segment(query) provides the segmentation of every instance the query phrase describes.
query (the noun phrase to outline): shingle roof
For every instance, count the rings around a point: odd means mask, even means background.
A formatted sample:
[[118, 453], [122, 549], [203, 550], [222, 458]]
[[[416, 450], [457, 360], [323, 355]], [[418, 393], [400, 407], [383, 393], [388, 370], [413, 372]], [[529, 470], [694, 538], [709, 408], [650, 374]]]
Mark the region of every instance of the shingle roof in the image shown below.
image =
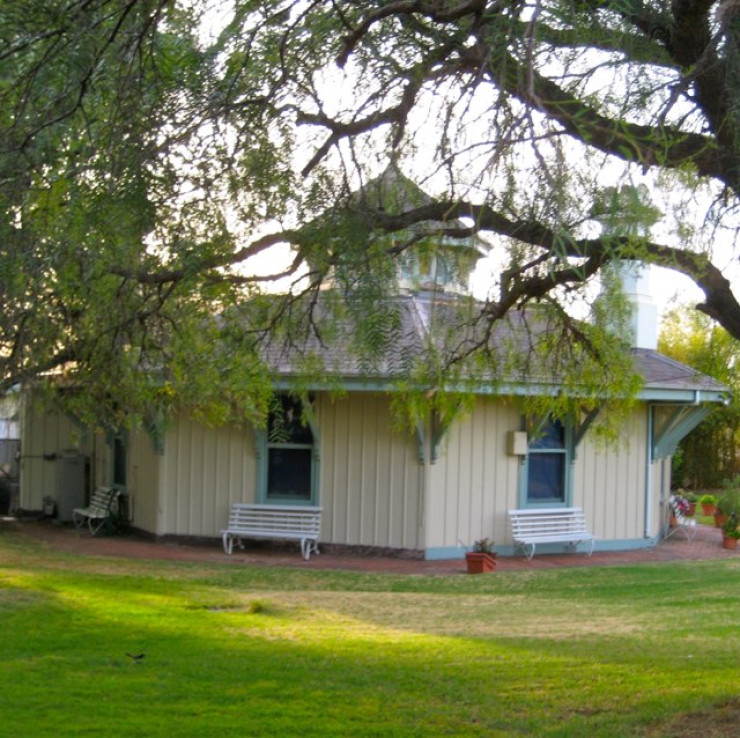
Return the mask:
[[632, 349], [636, 369], [643, 379], [645, 388], [678, 389], [696, 391], [721, 392], [728, 392], [728, 388], [716, 380], [653, 350], [643, 349]]
[[[390, 299], [384, 306], [395, 315], [393, 330], [389, 332], [383, 351], [375, 358], [358, 354], [354, 324], [350, 318], [336, 320], [325, 315], [331, 324], [331, 336], [321, 335], [321, 331], [307, 333], [291, 341], [284, 338], [272, 342], [266, 350], [265, 358], [277, 377], [286, 378], [299, 375], [306, 364], [318, 361], [324, 369], [324, 375], [345, 383], [366, 382], [389, 385], [394, 380], [405, 376], [418, 358], [423, 360], [432, 334], [443, 354], [470, 348], [481, 336], [481, 329], [475, 320], [483, 306], [479, 303], [459, 300], [439, 293], [401, 295]], [[720, 395], [729, 393], [728, 388], [716, 380], [655, 351], [644, 349], [631, 349], [635, 370], [643, 378], [643, 396], [656, 396], [670, 392], [710, 392], [714, 397], [704, 399], [720, 399]], [[526, 357], [538, 336], [554, 330], [537, 311], [524, 312], [514, 311], [496, 323], [486, 345], [499, 348], [502, 356], [508, 352]], [[507, 386], [535, 384], [538, 371], [524, 360], [520, 363], [502, 360], [500, 372], [504, 372]], [[491, 367], [495, 367], [496, 357], [492, 355]], [[497, 372], [497, 380], [501, 382], [502, 374]]]

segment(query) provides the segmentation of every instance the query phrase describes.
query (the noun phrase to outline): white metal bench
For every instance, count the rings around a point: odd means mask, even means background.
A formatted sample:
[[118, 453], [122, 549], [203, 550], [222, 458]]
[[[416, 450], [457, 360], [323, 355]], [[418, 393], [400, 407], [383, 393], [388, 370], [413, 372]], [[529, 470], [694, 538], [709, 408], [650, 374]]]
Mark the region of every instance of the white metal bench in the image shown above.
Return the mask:
[[72, 518], [76, 528], [80, 528], [86, 521], [92, 535], [96, 535], [105, 525], [113, 520], [114, 516], [118, 516], [118, 502], [120, 494], [120, 490], [104, 487], [100, 487], [93, 492], [88, 506], [83, 508], [74, 508]]
[[318, 540], [320, 532], [320, 519], [322, 508], [313, 506], [292, 506], [237, 503], [231, 507], [227, 528], [222, 533], [224, 551], [228, 554], [232, 553], [234, 541], [242, 549], [242, 538], [256, 538], [280, 540], [296, 540], [300, 541], [302, 555], [305, 560], [309, 559], [312, 552], [318, 554]]
[[513, 538], [517, 548], [523, 548], [529, 560], [534, 556], [536, 545], [540, 543], [566, 543], [573, 547], [582, 542], [590, 542], [591, 546], [589, 555], [593, 554], [594, 542], [594, 537], [588, 530], [584, 513], [581, 508], [573, 507], [569, 508], [553, 508], [513, 509], [508, 511], [512, 529]]

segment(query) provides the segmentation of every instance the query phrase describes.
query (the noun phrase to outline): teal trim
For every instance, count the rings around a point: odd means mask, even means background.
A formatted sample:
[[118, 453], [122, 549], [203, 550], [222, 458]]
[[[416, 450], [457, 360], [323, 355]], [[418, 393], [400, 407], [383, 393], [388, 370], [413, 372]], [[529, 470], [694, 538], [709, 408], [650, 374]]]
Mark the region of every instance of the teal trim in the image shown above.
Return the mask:
[[[563, 423], [564, 441], [562, 452], [557, 449], [550, 449], [542, 451], [531, 450], [532, 441], [550, 419], [546, 416], [537, 420], [528, 435], [528, 454], [520, 459], [518, 486], [518, 507], [534, 509], [538, 507], [548, 508], [557, 507], [568, 507], [572, 506], [573, 491], [574, 441], [573, 429], [570, 423]], [[543, 500], [539, 502], [533, 502], [529, 500], [528, 492], [529, 480], [529, 466], [530, 454], [560, 452], [565, 456], [563, 486], [563, 501]]]
[[166, 426], [164, 417], [159, 413], [155, 418], [148, 423], [146, 428], [146, 432], [149, 437], [154, 454], [162, 456], [165, 452], [165, 446]]
[[594, 552], [615, 552], [639, 550], [643, 550], [653, 548], [660, 540], [656, 537], [651, 537], [647, 538], [624, 539], [606, 540], [596, 540], [594, 548]]
[[439, 547], [429, 548], [424, 551], [424, 559], [429, 561], [438, 560], [464, 560], [465, 554], [469, 549], [459, 546], [453, 547]]
[[[672, 415], [660, 428], [656, 428], [653, 422], [652, 458], [653, 461], [673, 455], [680, 441], [712, 412], [713, 408], [701, 405], [702, 406], [686, 406], [676, 408]], [[651, 408], [651, 413], [654, 413], [654, 408]]]
[[[108, 430], [106, 437], [106, 442], [110, 450], [109, 475], [109, 486], [118, 489], [126, 489], [128, 482], [128, 434], [124, 431], [118, 431]], [[121, 470], [124, 478], [122, 483], [117, 477], [117, 468], [121, 462], [122, 464]], [[123, 454], [123, 458], [121, 461], [118, 457], [119, 452]]]
[[436, 411], [433, 411], [431, 417], [431, 464], [435, 463], [439, 457], [439, 449], [442, 442], [456, 418], [458, 417], [458, 412], [455, 411], [444, 417], [439, 415]]
[[568, 440], [569, 444], [570, 462], [574, 463], [577, 457], [577, 451], [580, 444], [584, 438], [588, 430], [600, 413], [602, 408], [598, 407], [588, 412], [582, 421], [574, 420], [572, 430]]
[[318, 501], [320, 485], [320, 447], [318, 429], [312, 408], [309, 406], [307, 415], [308, 425], [311, 431], [313, 441], [311, 445], [305, 444], [287, 443], [275, 444], [275, 448], [296, 449], [311, 449], [310, 488], [310, 499], [300, 498], [282, 498], [278, 501], [268, 497], [268, 466], [270, 445], [266, 428], [253, 428], [256, 460], [255, 469], [255, 495], [257, 504], [318, 505]]
[[[622, 552], [643, 550], [653, 548], [658, 542], [658, 538], [635, 538], [633, 539], [595, 540], [594, 552]], [[424, 551], [424, 559], [430, 561], [455, 560], [464, 560], [466, 549], [459, 546], [450, 546], [448, 547], [430, 547]], [[581, 544], [574, 549], [565, 544], [538, 544], [536, 549], [535, 560], [541, 555], [569, 553], [579, 556], [587, 556], [590, 549], [590, 544]], [[522, 558], [521, 552], [512, 545], [496, 546], [496, 551], [499, 556], [506, 557]]]
[[[470, 393], [483, 396], [492, 396], [513, 397], [535, 395], [547, 395], [554, 396], [562, 393], [562, 387], [558, 385], [533, 383], [529, 384], [499, 383], [493, 382], [489, 384], [459, 384], [446, 386], [440, 389], [449, 392]], [[726, 403], [728, 396], [727, 391], [710, 390], [648, 388], [643, 387], [635, 396], [637, 400], [685, 404], [695, 404], [698, 391], [700, 394], [702, 403]], [[317, 381], [311, 384], [308, 389], [314, 391], [332, 391], [339, 387], [345, 391], [394, 392], [397, 388], [396, 383], [398, 378], [344, 376], [338, 377], [332, 382]], [[273, 385], [278, 390], [289, 390], [295, 387], [298, 375], [284, 375], [273, 378]]]
[[256, 501], [263, 504], [266, 502], [267, 474], [267, 434], [266, 429], [260, 428], [254, 428], [255, 458], [256, 458], [255, 471], [256, 478], [255, 479]]
[[416, 426], [416, 432], [418, 447], [417, 451], [420, 464], [424, 465], [426, 461], [426, 425], [421, 421], [417, 421]]
[[416, 427], [416, 433], [418, 445], [418, 456], [420, 464], [425, 464], [427, 457], [427, 450], [429, 446], [429, 458], [430, 464], [435, 464], [439, 457], [439, 450], [442, 442], [449, 429], [457, 416], [457, 413], [451, 413], [449, 417], [442, 417], [436, 411], [432, 411], [428, 423], [421, 420], [417, 420]]

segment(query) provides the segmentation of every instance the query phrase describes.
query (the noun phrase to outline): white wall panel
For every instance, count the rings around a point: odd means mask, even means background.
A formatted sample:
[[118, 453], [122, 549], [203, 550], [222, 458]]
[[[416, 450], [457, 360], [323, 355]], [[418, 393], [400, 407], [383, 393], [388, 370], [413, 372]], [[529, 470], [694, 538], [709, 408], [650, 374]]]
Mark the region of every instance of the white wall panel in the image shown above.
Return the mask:
[[475, 539], [491, 537], [499, 544], [507, 543], [508, 534], [507, 509], [517, 506], [519, 457], [509, 455], [506, 451], [507, 432], [520, 429], [520, 414], [512, 404], [482, 398], [472, 412], [453, 424], [443, 441], [437, 462], [430, 467], [430, 489], [427, 514], [428, 526], [426, 544], [429, 548], [469, 547]]
[[217, 536], [226, 524], [230, 505], [235, 502], [253, 502], [255, 498], [255, 482], [256, 476], [254, 439], [252, 430], [234, 427], [209, 428], [189, 419], [182, 419], [166, 434], [163, 461], [163, 472], [159, 500], [159, 520], [157, 533], [211, 537]]
[[321, 464], [320, 503], [324, 508], [322, 523], [322, 539], [335, 543], [413, 549], [420, 547], [419, 532], [420, 466], [415, 438], [411, 433], [393, 432], [389, 398], [378, 393], [355, 393], [344, 398], [334, 400], [324, 395], [318, 400], [318, 421]]

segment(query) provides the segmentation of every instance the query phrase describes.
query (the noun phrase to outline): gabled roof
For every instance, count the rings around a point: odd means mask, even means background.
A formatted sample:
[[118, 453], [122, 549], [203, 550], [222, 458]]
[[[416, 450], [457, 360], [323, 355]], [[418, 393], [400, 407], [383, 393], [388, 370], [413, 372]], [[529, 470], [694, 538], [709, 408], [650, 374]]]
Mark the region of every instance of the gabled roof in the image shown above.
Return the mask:
[[[722, 399], [730, 394], [729, 388], [713, 378], [697, 371], [656, 351], [648, 349], [632, 349], [636, 370], [644, 380], [643, 392], [658, 391], [671, 391], [677, 394], [693, 395], [694, 401], [708, 400], [713, 399], [717, 400]], [[715, 397], [722, 394], [723, 398]]]
[[[381, 210], [393, 214], [401, 213], [433, 203], [435, 200], [401, 172], [396, 163], [392, 162], [378, 177], [370, 181], [353, 194], [357, 203], [366, 205], [374, 210]], [[426, 221], [409, 227], [409, 231], [434, 234], [446, 229], [467, 229], [466, 223], [459, 219], [452, 219], [446, 222], [438, 221]], [[490, 251], [491, 246], [477, 236], [471, 236], [463, 239], [443, 239], [442, 244], [455, 248], [473, 249], [480, 256], [486, 256]]]
[[[438, 292], [395, 296], [383, 306], [392, 315], [393, 329], [389, 331], [384, 351], [374, 359], [360, 354], [355, 348], [354, 325], [351, 320], [325, 316], [331, 327], [331, 337], [311, 332], [298, 339], [273, 341], [266, 350], [265, 357], [278, 383], [289, 387], [293, 378], [300, 376], [306, 364], [321, 363], [326, 384], [339, 384], [348, 389], [391, 389], [395, 380], [406, 377], [417, 359], [424, 360], [431, 339], [441, 351], [464, 351], [480, 340], [480, 330], [473, 321], [482, 304], [469, 300], [461, 300]], [[644, 382], [638, 398], [650, 401], [676, 403], [723, 402], [730, 392], [727, 387], [714, 379], [652, 350], [631, 349], [635, 369]], [[551, 329], [536, 312], [513, 311], [495, 324], [487, 345], [500, 348], [501, 355], [518, 353], [525, 358], [537, 338]], [[520, 363], [502, 360], [490, 382], [478, 382], [476, 391], [482, 394], [526, 394], [557, 391], [556, 379], [551, 376], [538, 380], [536, 370], [524, 360]], [[492, 356], [492, 367], [496, 366], [496, 357]]]

